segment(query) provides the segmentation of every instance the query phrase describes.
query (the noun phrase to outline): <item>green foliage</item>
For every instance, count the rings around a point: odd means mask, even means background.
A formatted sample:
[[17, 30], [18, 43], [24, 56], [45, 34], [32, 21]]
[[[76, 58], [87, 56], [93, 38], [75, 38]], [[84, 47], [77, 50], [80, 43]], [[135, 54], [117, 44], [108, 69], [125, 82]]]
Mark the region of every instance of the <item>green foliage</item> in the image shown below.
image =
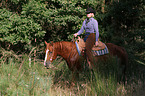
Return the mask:
[[[89, 6], [93, 7], [96, 11], [97, 12], [95, 16], [99, 23], [99, 29], [101, 39], [105, 41], [105, 42], [113, 42], [118, 44], [119, 45], [124, 45], [126, 41], [127, 42], [134, 42], [134, 38], [139, 37], [141, 36], [142, 40], [144, 38], [144, 34], [143, 33], [141, 34], [142, 31], [144, 31], [143, 26], [142, 27], [144, 21], [142, 17], [143, 17], [143, 13], [142, 12], [144, 7], [143, 6], [144, 2], [141, 0], [137, 0], [133, 1], [129, 0], [130, 1], [119, 0], [119, 2], [113, 1], [109, 1], [91, 0], [87, 0], [83, 1], [79, 0], [72, 0], [68, 2], [67, 0], [61, 0], [63, 1], [57, 0], [29, 0], [31, 1], [25, 0], [12, 0], [8, 1], [2, 1], [2, 5], [1, 8], [5, 8], [9, 10], [20, 14], [20, 17], [26, 18], [32, 20], [34, 24], [35, 23], [39, 23], [43, 30], [47, 32], [45, 35], [44, 39], [48, 41], [52, 40], [55, 41], [65, 40], [69, 40], [72, 38], [72, 34], [76, 33], [80, 28], [82, 24], [82, 21], [86, 18], [85, 9]], [[15, 6], [15, 8], [11, 8], [11, 4]], [[136, 32], [140, 34], [137, 35]], [[102, 11], [103, 9], [104, 7], [104, 11]], [[121, 38], [117, 37], [121, 36]], [[140, 27], [142, 28], [137, 28]], [[111, 41], [110, 40], [111, 37]]]
[[[1, 36], [0, 41], [3, 42], [7, 42], [11, 44], [11, 45], [15, 45], [21, 43], [26, 45], [30, 44], [34, 45], [35, 43], [40, 44], [41, 40], [42, 41], [44, 34], [45, 36], [45, 31], [43, 31], [41, 26], [33, 21], [32, 19], [27, 19], [23, 17], [21, 17], [17, 15], [12, 13], [5, 9], [0, 9], [0, 22], [1, 20], [0, 25], [0, 34]], [[35, 42], [35, 39], [37, 39], [37, 42]]]
[[[45, 39], [50, 40], [56, 40], [57, 37], [57, 40], [67, 40], [67, 36], [75, 32], [73, 31], [77, 29], [75, 27], [79, 24], [80, 20], [81, 19], [77, 16], [80, 15], [82, 16], [83, 9], [81, 7], [77, 7], [75, 6], [76, 2], [58, 1], [52, 1], [54, 0], [47, 2], [48, 1], [44, 2], [43, 0], [39, 1], [31, 0], [27, 5], [23, 6], [23, 8], [22, 15], [26, 17], [27, 18], [33, 18], [34, 21], [40, 24], [47, 33], [46, 34]], [[55, 5], [57, 2], [57, 6]], [[58, 8], [56, 7], [61, 6]], [[45, 3], [40, 3], [43, 2]], [[81, 11], [81, 15], [80, 13]]]
[[137, 30], [139, 29], [143, 31], [142, 28], [143, 26], [141, 22], [145, 22], [143, 21], [142, 20], [143, 16], [142, 18], [143, 13], [141, 13], [143, 10], [142, 3], [144, 3], [140, 0], [133, 0], [135, 1], [129, 0], [127, 1], [121, 0], [118, 2], [114, 1], [113, 3], [108, 6], [105, 17], [104, 22], [108, 22], [106, 23], [104, 23], [108, 32], [106, 33], [110, 36], [106, 37], [109, 39], [111, 38], [111, 41], [119, 45], [124, 45], [126, 43], [135, 43], [137, 41], [137, 37], [141, 37], [145, 35], [144, 32], [138, 31]]
[[22, 10], [22, 6], [28, 2], [30, 0], [1, 0], [0, 8], [3, 9], [1, 8], [5, 8], [10, 11], [16, 12], [17, 14], [21, 14], [20, 13]]

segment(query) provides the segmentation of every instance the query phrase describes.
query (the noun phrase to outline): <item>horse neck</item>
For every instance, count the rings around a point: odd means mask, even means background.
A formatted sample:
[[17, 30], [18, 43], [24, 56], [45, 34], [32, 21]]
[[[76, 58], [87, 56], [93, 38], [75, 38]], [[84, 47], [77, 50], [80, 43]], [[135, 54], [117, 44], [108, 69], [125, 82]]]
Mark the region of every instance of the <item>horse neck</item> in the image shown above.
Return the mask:
[[67, 59], [71, 52], [74, 48], [72, 47], [74, 47], [74, 43], [73, 42], [59, 41], [61, 42], [56, 42], [55, 45], [55, 50], [57, 53], [57, 54], [61, 56], [65, 59]]

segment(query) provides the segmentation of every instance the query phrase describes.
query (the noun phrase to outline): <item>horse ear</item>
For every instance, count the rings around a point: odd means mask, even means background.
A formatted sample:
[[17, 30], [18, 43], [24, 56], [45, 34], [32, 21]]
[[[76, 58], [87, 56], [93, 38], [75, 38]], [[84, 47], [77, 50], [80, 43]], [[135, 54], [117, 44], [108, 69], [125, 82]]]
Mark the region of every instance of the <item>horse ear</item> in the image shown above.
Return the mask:
[[78, 35], [78, 39], [80, 42], [80, 37]]
[[78, 40], [80, 38], [78, 35]]
[[47, 42], [45, 41], [46, 46], [47, 44]]
[[53, 41], [49, 42], [52, 44], [53, 44]]
[[51, 40], [50, 45], [53, 45], [53, 41], [52, 42]]

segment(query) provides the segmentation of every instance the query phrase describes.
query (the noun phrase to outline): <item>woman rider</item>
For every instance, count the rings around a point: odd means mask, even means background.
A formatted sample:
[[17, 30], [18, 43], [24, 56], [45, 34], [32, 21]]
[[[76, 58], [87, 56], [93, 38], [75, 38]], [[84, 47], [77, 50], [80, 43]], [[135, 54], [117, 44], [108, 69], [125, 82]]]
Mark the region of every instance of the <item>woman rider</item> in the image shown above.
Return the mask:
[[[74, 34], [75, 38], [76, 36], [82, 34], [84, 31], [85, 29], [85, 33], [84, 42], [86, 42], [86, 54], [88, 58], [86, 58], [90, 60], [88, 61], [90, 61], [94, 60], [90, 58], [92, 57], [91, 54], [92, 53], [90, 53], [93, 46], [95, 43], [95, 46], [98, 46], [99, 43], [98, 42], [99, 35], [98, 24], [97, 20], [96, 20], [93, 18], [96, 12], [91, 8], [87, 8], [86, 12], [87, 16], [87, 19], [84, 20], [81, 28], [78, 32]], [[90, 45], [91, 42], [92, 45]]]

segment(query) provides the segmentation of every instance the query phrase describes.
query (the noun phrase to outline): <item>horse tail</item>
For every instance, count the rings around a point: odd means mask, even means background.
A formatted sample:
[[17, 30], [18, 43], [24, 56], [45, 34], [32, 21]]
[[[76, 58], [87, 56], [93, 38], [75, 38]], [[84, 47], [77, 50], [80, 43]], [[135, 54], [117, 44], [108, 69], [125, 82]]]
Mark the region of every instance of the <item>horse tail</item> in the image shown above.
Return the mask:
[[123, 47], [119, 47], [121, 48], [122, 58], [124, 59], [120, 62], [123, 64], [127, 65], [128, 63], [128, 55], [126, 51]]
[[126, 75], [126, 71], [129, 66], [128, 65], [128, 56], [127, 51], [123, 48], [122, 48], [124, 55], [124, 60], [123, 60], [120, 62], [125, 64], [125, 73]]
[[[116, 49], [116, 51], [118, 55], [119, 59], [120, 57], [120, 62], [123, 67], [124, 65], [122, 72], [123, 70], [124, 77], [127, 77], [126, 76], [129, 65], [128, 67], [128, 55], [126, 51], [123, 47], [119, 47], [119, 45]], [[124, 79], [125, 79], [126, 78], [124, 78]]]

